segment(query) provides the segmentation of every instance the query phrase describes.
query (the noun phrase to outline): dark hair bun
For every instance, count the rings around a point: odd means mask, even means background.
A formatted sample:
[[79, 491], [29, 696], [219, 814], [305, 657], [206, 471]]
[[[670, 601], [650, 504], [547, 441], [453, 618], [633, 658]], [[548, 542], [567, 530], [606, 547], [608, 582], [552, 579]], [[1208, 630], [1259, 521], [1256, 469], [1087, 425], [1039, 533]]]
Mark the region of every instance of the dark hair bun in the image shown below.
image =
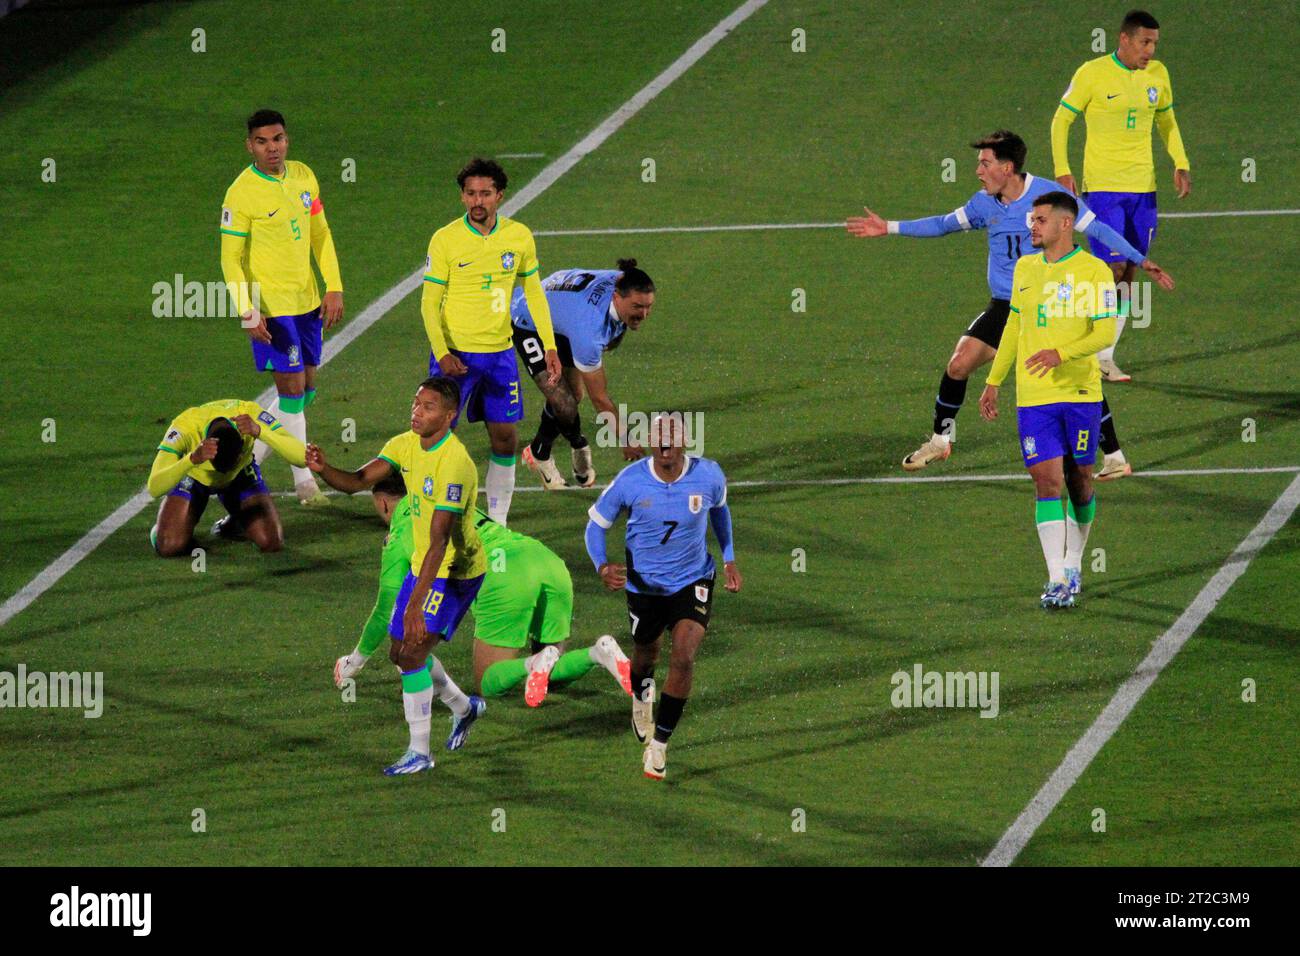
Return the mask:
[[617, 268], [621, 271], [627, 271], [637, 266], [637, 260], [634, 258], [627, 258], [617, 260]]

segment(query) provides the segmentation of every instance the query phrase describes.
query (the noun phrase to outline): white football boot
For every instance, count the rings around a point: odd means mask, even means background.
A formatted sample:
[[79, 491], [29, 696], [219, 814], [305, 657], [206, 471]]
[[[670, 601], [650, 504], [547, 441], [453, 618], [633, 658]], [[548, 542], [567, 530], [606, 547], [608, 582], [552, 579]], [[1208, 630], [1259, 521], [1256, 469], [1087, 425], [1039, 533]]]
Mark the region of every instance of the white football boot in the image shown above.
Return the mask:
[[567, 486], [552, 458], [541, 460], [537, 459], [527, 444], [521, 454], [521, 458], [530, 469], [539, 476], [544, 489], [549, 491], [560, 490]]
[[933, 463], [946, 460], [951, 456], [951, 440], [946, 436], [935, 434], [902, 461], [902, 467], [908, 471], [918, 471]]
[[643, 770], [645, 777], [662, 781], [666, 774], [666, 753], [667, 743], [651, 739], [645, 749], [643, 759]]

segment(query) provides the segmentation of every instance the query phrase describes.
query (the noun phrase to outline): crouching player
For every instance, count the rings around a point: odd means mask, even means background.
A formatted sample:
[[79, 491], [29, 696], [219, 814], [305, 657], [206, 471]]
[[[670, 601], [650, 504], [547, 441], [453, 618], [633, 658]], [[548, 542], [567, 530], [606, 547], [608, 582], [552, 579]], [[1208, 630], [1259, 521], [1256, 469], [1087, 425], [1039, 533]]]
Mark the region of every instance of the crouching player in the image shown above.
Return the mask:
[[[677, 414], [661, 414], [652, 419], [650, 431], [651, 456], [625, 467], [590, 509], [586, 535], [587, 551], [608, 590], [626, 589], [634, 652], [631, 664], [632, 724], [637, 740], [647, 743], [642, 762], [646, 777], [663, 780], [666, 770], [666, 746], [681, 716], [691, 690], [694, 660], [709, 621], [716, 566], [707, 546], [707, 526], [711, 526], [723, 553], [726, 590], [737, 593], [743, 583], [733, 554], [731, 518], [726, 501], [726, 479], [719, 465], [710, 459], [685, 455], [683, 422]], [[652, 713], [655, 693], [654, 671], [663, 632], [669, 631], [672, 641], [669, 669], [657, 717]], [[625, 535], [627, 565], [608, 561], [605, 533], [625, 510], [628, 515]]]
[[[573, 592], [571, 578], [563, 561], [540, 542], [496, 524], [484, 511], [476, 509], [476, 525], [488, 562], [488, 571], [472, 606], [475, 622], [474, 660], [476, 680], [484, 697], [500, 696], [524, 683], [526, 704], [536, 707], [544, 700], [550, 684], [568, 683], [581, 677], [599, 663], [630, 693], [630, 662], [611, 635], [602, 636], [592, 647], [563, 652], [570, 629]], [[410, 503], [400, 482], [387, 481], [374, 486], [376, 508], [390, 526], [382, 557], [380, 589], [374, 607], [355, 649], [335, 661], [334, 678], [337, 687], [360, 671], [387, 633], [387, 625], [410, 558], [412, 546]], [[531, 643], [531, 656], [519, 657], [520, 651]]]
[[157, 451], [147, 483], [151, 496], [165, 496], [149, 538], [158, 555], [168, 557], [190, 553], [194, 531], [211, 496], [216, 493], [229, 515], [214, 524], [214, 534], [243, 534], [265, 552], [279, 551], [283, 545], [282, 525], [254, 456], [254, 443], [259, 439], [293, 466], [304, 466], [304, 444], [285, 430], [277, 419], [256, 403], [231, 399], [214, 401], [186, 409], [171, 422]]
[[[1082, 556], [1094, 516], [1093, 475], [1101, 418], [1101, 372], [1097, 354], [1113, 342], [1117, 309], [1115, 281], [1108, 266], [1073, 243], [1072, 233], [1079, 206], [1071, 195], [1056, 190], [1036, 198], [1030, 217], [1032, 245], [1043, 253], [1022, 257], [1015, 266], [1008, 319], [979, 405], [986, 421], [997, 418], [998, 390], [1018, 355], [1023, 359], [1016, 375], [1019, 434], [1023, 460], [1037, 488], [1036, 523], [1049, 577], [1040, 601], [1042, 608], [1071, 608], [1081, 590]], [[1068, 506], [1062, 504], [1062, 484], [1068, 489]]]
[[421, 383], [412, 405], [411, 430], [389, 440], [376, 457], [355, 471], [345, 472], [328, 464], [318, 446], [307, 445], [306, 465], [334, 488], [349, 494], [367, 490], [385, 479], [400, 475], [410, 496], [412, 546], [407, 570], [395, 599], [389, 626], [390, 659], [401, 671], [404, 707], [411, 740], [405, 755], [383, 771], [387, 775], [409, 774], [431, 769], [435, 765], [430, 752], [432, 698], [436, 695], [452, 712], [452, 731], [445, 744], [448, 751], [461, 748], [474, 721], [486, 710], [482, 697], [464, 695], [432, 652], [434, 636], [449, 641], [482, 585], [486, 567], [482, 545], [474, 525], [473, 503], [478, 493], [477, 469], [451, 427], [460, 405], [460, 387], [450, 377], [434, 376]]

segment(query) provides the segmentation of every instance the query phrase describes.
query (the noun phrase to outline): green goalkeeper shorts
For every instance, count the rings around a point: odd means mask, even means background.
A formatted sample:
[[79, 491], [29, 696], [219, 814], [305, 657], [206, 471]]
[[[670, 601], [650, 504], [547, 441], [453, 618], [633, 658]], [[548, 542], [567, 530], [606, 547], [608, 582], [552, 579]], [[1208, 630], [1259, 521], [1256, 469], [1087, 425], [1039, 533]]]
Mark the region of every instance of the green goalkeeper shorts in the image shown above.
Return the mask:
[[527, 647], [530, 638], [545, 644], [554, 644], [566, 640], [570, 633], [573, 602], [573, 585], [567, 568], [561, 559], [539, 542], [521, 536], [489, 554], [489, 569], [472, 608], [475, 622], [475, 638], [493, 646], [520, 649]]

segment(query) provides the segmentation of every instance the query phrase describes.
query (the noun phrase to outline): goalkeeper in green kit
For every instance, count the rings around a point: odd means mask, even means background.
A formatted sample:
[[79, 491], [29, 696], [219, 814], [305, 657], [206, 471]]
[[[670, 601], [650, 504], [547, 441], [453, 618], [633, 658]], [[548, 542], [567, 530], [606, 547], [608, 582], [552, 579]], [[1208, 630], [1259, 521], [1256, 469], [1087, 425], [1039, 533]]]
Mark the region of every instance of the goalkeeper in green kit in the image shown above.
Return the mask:
[[[562, 647], [570, 632], [573, 592], [570, 576], [562, 560], [540, 542], [499, 525], [479, 509], [476, 525], [490, 566], [472, 609], [475, 621], [474, 662], [477, 683], [483, 696], [500, 696], [524, 683], [526, 704], [536, 708], [544, 699], [551, 683], [564, 683], [581, 678], [598, 663], [616, 678], [630, 696], [630, 662], [611, 635], [601, 636], [592, 647], [564, 652]], [[395, 599], [409, 568], [412, 546], [410, 504], [400, 477], [395, 475], [373, 488], [375, 506], [390, 528], [382, 554], [380, 585], [375, 605], [353, 652], [337, 659], [333, 675], [337, 686], [356, 675], [379, 644], [385, 643]]]

